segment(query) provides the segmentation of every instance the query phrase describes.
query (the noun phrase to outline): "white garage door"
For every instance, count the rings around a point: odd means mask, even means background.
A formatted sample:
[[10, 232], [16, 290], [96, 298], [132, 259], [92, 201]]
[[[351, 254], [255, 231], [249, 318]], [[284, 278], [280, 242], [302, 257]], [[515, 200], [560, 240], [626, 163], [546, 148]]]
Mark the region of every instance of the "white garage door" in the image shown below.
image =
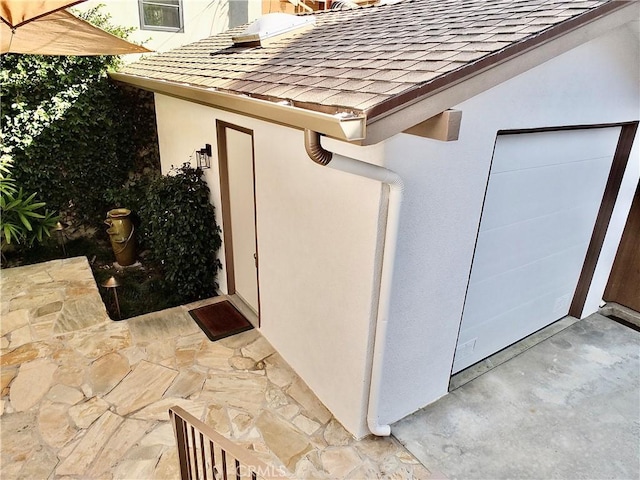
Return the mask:
[[602, 198], [620, 132], [620, 127], [506, 135], [498, 136], [485, 201], [453, 368], [454, 374], [567, 315], [577, 284]]

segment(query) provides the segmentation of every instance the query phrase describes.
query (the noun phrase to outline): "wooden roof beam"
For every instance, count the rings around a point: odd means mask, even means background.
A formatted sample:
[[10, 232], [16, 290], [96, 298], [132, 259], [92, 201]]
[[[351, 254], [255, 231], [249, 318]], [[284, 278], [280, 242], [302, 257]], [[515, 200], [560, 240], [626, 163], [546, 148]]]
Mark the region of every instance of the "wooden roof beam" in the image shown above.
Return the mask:
[[446, 142], [458, 140], [462, 117], [462, 111], [458, 110], [449, 109], [418, 124], [403, 131], [403, 133], [419, 136], [420, 137], [433, 139]]

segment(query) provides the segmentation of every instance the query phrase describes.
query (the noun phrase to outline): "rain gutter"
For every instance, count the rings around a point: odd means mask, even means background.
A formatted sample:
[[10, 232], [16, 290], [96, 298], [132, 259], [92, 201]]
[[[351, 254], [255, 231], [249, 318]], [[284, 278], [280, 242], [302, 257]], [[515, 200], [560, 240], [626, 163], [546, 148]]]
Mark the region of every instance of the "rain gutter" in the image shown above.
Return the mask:
[[228, 111], [242, 114], [270, 122], [292, 127], [312, 130], [340, 140], [349, 141], [360, 141], [366, 137], [366, 119], [364, 115], [342, 113], [332, 114], [314, 111], [292, 106], [287, 103], [280, 103], [254, 98], [247, 95], [232, 94], [220, 91], [214, 88], [199, 87], [191, 85], [121, 73], [110, 73], [109, 75], [113, 80], [125, 83], [146, 90], [179, 98]]
[[367, 425], [372, 434], [379, 436], [389, 436], [391, 432], [390, 426], [379, 422], [380, 399], [382, 383], [382, 374], [386, 345], [388, 320], [389, 316], [399, 223], [404, 187], [401, 177], [396, 173], [388, 169], [352, 158], [339, 155], [324, 149], [320, 142], [320, 133], [305, 129], [305, 148], [310, 158], [315, 162], [344, 172], [378, 181], [388, 186], [389, 192], [386, 222], [380, 221], [378, 235], [384, 238], [382, 250], [377, 259], [377, 263], [380, 267], [380, 279], [373, 297], [378, 299], [377, 309], [374, 313], [375, 331], [373, 342], [370, 382], [367, 411]]

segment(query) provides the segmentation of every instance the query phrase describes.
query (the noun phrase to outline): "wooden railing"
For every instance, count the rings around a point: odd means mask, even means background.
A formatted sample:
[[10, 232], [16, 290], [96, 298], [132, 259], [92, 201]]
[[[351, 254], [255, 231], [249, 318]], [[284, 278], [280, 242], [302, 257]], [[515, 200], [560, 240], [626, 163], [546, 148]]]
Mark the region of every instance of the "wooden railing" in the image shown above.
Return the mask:
[[309, 12], [314, 12], [314, 9], [306, 4], [304, 0], [288, 0], [294, 7], [298, 7]]
[[180, 407], [174, 406], [169, 411], [170, 416], [176, 438], [182, 480], [241, 480], [245, 479], [258, 480], [281, 480], [287, 478], [287, 471], [282, 467], [272, 467], [265, 464], [256, 458], [248, 451], [233, 443], [193, 416]]

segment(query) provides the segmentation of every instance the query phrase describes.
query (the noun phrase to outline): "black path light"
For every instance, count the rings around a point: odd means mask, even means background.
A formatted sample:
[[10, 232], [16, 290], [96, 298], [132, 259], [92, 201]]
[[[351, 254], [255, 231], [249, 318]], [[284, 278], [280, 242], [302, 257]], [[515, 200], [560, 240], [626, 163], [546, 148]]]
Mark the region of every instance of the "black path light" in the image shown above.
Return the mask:
[[101, 284], [104, 287], [108, 289], [112, 289], [115, 301], [117, 311], [118, 319], [121, 319], [121, 313], [118, 299], [117, 288], [120, 284], [116, 278], [112, 276], [106, 281]]
[[65, 237], [64, 231], [67, 226], [67, 225], [61, 222], [57, 222], [53, 230], [54, 231], [58, 232], [59, 238], [59, 242], [62, 248], [63, 253], [66, 258], [67, 256]]

